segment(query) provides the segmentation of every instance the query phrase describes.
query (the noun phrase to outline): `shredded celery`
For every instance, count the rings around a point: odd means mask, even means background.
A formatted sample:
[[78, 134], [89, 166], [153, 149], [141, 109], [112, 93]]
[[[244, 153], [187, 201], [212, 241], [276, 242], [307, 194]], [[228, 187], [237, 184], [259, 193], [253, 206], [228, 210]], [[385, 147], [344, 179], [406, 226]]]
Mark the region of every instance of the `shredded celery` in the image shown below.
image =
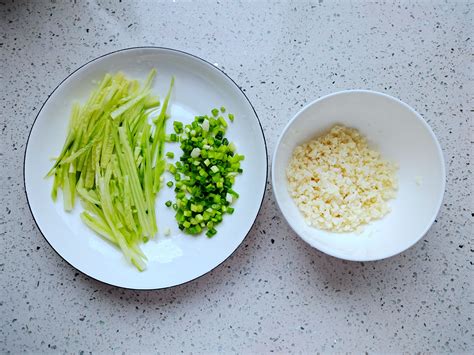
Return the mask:
[[62, 190], [65, 211], [71, 211], [74, 207], [76, 194], [85, 208], [80, 217], [86, 225], [106, 240], [120, 248], [127, 260], [141, 271], [146, 268], [146, 258], [139, 245], [154, 237], [158, 231], [155, 213], [155, 200], [161, 185], [161, 176], [165, 167], [163, 148], [165, 140], [165, 122], [168, 117], [166, 113], [174, 80], [173, 78], [158, 116], [153, 120], [149, 119], [160, 105], [159, 99], [151, 94], [151, 85], [157, 72], [153, 68], [143, 86], [135, 80], [129, 80], [122, 73], [106, 74], [84, 105], [74, 104], [70, 119], [68, 132], [63, 148], [47, 176], [54, 176], [51, 198], [56, 201], [58, 188]]

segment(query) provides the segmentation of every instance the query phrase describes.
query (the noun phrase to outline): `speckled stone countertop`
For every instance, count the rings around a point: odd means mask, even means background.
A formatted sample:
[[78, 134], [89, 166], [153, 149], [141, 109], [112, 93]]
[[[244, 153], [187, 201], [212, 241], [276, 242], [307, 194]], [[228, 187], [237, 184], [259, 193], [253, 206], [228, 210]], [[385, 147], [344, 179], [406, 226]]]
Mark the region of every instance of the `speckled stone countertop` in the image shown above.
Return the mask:
[[[274, 3], [253, 1], [241, 4], [235, 2], [135, 1], [0, 1], [1, 174], [0, 179], [0, 352], [117, 352], [204, 353], [415, 352], [474, 353], [473, 320], [473, 182], [472, 173], [473, 133], [473, 55], [474, 27], [472, 2], [413, 1], [368, 3], [363, 1]], [[292, 232], [276, 207], [269, 183], [261, 214], [242, 246], [223, 265], [196, 281], [175, 288], [151, 292], [136, 292], [108, 286], [87, 278], [65, 263], [45, 242], [34, 223], [25, 198], [22, 174], [23, 157], [27, 136], [39, 108], [59, 82], [81, 64], [115, 49], [141, 45], [165, 46], [187, 51], [216, 63], [243, 87], [262, 121], [271, 155], [282, 127], [300, 107], [319, 96], [347, 88], [368, 88], [396, 96], [416, 109], [432, 127], [444, 151], [448, 173], [447, 190], [439, 216], [427, 235], [411, 249], [385, 261], [366, 263], [343, 262], [312, 249]]]

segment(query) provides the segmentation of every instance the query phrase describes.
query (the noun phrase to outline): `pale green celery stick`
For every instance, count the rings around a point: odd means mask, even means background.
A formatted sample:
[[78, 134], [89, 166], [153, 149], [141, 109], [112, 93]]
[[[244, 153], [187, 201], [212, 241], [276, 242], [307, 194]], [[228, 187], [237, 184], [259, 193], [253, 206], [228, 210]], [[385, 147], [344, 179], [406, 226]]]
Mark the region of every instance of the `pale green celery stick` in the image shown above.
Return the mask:
[[120, 223], [122, 227], [120, 229], [121, 233], [125, 238], [129, 246], [136, 242], [136, 235], [132, 232], [132, 227], [127, 219], [123, 204], [117, 197], [113, 201], [113, 206], [115, 215], [117, 219]]
[[93, 116], [90, 121], [92, 123], [88, 126], [87, 133], [88, 134], [90, 134], [91, 130], [98, 122], [102, 122], [105, 124], [106, 121], [111, 120], [110, 115], [111, 112], [116, 109], [117, 105], [117, 98], [114, 98], [113, 101], [110, 101], [104, 104], [101, 108], [97, 113], [97, 117]]
[[[120, 91], [120, 83], [116, 81], [113, 81], [111, 85], [109, 86], [107, 91], [102, 100], [102, 101], [105, 105], [109, 105], [114, 102], [112, 100], [116, 94]], [[108, 108], [107, 107], [101, 106], [101, 110], [104, 111]]]
[[141, 147], [139, 146], [135, 146], [133, 151], [133, 155], [135, 162], [139, 158], [141, 151]]
[[92, 122], [92, 119], [87, 129], [85, 136], [84, 134], [82, 145], [89, 143], [92, 140], [96, 138], [99, 133], [102, 134], [104, 129], [106, 120], [104, 119], [100, 119], [100, 118]]
[[139, 245], [132, 245], [131, 244], [130, 249], [138, 255], [144, 260], [148, 260], [148, 259], [141, 249], [137, 246]]
[[[143, 153], [143, 156], [146, 157], [145, 150], [150, 144], [149, 142], [150, 136], [151, 126], [147, 123], [145, 123], [142, 131], [136, 135], [137, 137], [135, 145], [136, 144], [140, 146]], [[138, 166], [140, 176], [144, 182], [145, 166], [143, 162], [139, 165]]]
[[106, 223], [102, 221], [102, 220], [86, 211], [83, 211], [80, 215], [83, 222], [90, 228], [105, 239], [118, 247], [119, 246], [112, 234], [112, 232]]
[[106, 137], [104, 137], [104, 145], [102, 149], [101, 166], [104, 169], [110, 160], [113, 152], [114, 147], [113, 132], [117, 129], [113, 122], [109, 120], [107, 120], [107, 124], [109, 125], [109, 130]]
[[127, 123], [130, 128], [130, 136], [133, 137], [134, 133], [133, 129], [139, 120], [142, 112], [143, 112], [143, 101], [138, 102], [136, 105], [121, 116], [119, 116], [123, 118], [123, 122], [127, 122]]
[[121, 105], [127, 102], [138, 95], [140, 91], [140, 85], [138, 81], [136, 80], [132, 80], [127, 83], [127, 85], [126, 96], [122, 97], [118, 103]]
[[155, 211], [148, 211], [148, 215], [146, 211], [147, 206], [144, 200], [140, 185], [136, 186], [131, 182], [129, 185], [130, 189], [131, 203], [137, 208], [135, 208], [137, 216], [139, 229], [141, 228], [143, 233], [147, 236], [151, 237], [154, 235], [154, 231], [153, 224], [149, 225], [151, 224], [147, 221], [147, 216]]
[[[130, 261], [139, 271], [144, 271], [146, 269], [146, 265], [144, 261], [136, 257]], [[134, 252], [136, 256], [137, 254], [139, 258], [140, 257], [142, 256], [140, 255], [135, 252]]]
[[80, 176], [79, 180], [81, 184], [81, 187], [84, 187], [85, 183], [85, 180], [88, 173], [88, 164], [84, 165], [83, 165], [80, 172]]
[[125, 216], [127, 224], [131, 231], [133, 231], [136, 235], [137, 233], [137, 228], [134, 217], [133, 216], [132, 209], [131, 196], [131, 192], [130, 183], [128, 175], [124, 175], [124, 189], [123, 193], [124, 207]]
[[93, 204], [100, 205], [100, 201], [98, 200], [97, 196], [93, 196], [95, 195], [95, 191], [93, 190], [86, 190], [83, 186], [79, 186], [79, 185], [80, 184], [76, 185], [76, 190], [78, 194], [82, 199], [87, 201]]
[[122, 126], [119, 127], [119, 129], [121, 129], [123, 128], [124, 133], [126, 137], [126, 140], [130, 149], [131, 150], [133, 159], [136, 159], [134, 158], [133, 149], [132, 136], [128, 125], [127, 122], [124, 122]]
[[93, 144], [93, 142], [89, 142], [88, 144], [71, 155], [61, 161], [61, 165], [69, 164], [70, 163], [78, 158], [78, 157], [87, 152], [90, 150]]
[[86, 142], [89, 134], [89, 130], [90, 130], [93, 124], [100, 115], [102, 110], [100, 105], [96, 105], [96, 108], [84, 106], [82, 111], [81, 109], [81, 113], [78, 126], [78, 133], [81, 135], [75, 139], [74, 148], [77, 149], [77, 147], [82, 146], [83, 143]]
[[142, 131], [147, 123], [149, 114], [144, 112], [137, 116], [139, 118], [135, 120], [133, 124], [130, 125], [131, 130], [132, 132], [132, 136], [136, 137], [138, 133]]
[[148, 92], [151, 88], [152, 83], [155, 77], [157, 72], [155, 68], [153, 68], [148, 75], [143, 88], [142, 92]]
[[[149, 237], [153, 237], [153, 232], [148, 220], [146, 213], [146, 206], [140, 183], [136, 169], [131, 148], [127, 139], [127, 135], [124, 127], [119, 127], [118, 130], [119, 135], [121, 152], [118, 153], [119, 161], [124, 168], [123, 170], [129, 175], [132, 194], [132, 200], [137, 209], [138, 218], [141, 225], [142, 225], [145, 236]], [[116, 143], [116, 149], [118, 146]]]
[[164, 126], [166, 118], [166, 113], [169, 101], [174, 84], [174, 77], [172, 77], [169, 89], [164, 101], [159, 115], [156, 120], [154, 120], [155, 125], [155, 129], [152, 146], [151, 155], [152, 162], [155, 166], [155, 174], [153, 184], [153, 192], [156, 193], [160, 190], [160, 178], [163, 171], [156, 168], [158, 165], [160, 160], [162, 160], [162, 149], [158, 149], [159, 141], [162, 145], [165, 137]]
[[138, 81], [139, 80], [130, 80], [128, 84], [127, 89], [128, 96], [126, 96], [122, 99], [121, 104], [125, 103], [126, 102], [139, 94], [141, 85], [140, 84]]
[[155, 127], [156, 131], [155, 130], [156, 135], [154, 136], [158, 137], [159, 141], [154, 148], [158, 150], [155, 153], [155, 158], [161, 158], [163, 157], [165, 138], [165, 122], [168, 117], [167, 115], [163, 116], [165, 117], [161, 124], [157, 123], [157, 126]]
[[[91, 134], [98, 122], [102, 122], [109, 116], [109, 112], [113, 110], [115, 107], [117, 99], [114, 100], [113, 97], [116, 92], [117, 88], [107, 87], [104, 91], [104, 96], [100, 99], [104, 101], [102, 101], [94, 107], [88, 107], [83, 117], [83, 124], [82, 128], [84, 135], [84, 137], [81, 143], [87, 142]], [[112, 98], [108, 97], [112, 96]]]
[[140, 169], [141, 166], [143, 161], [143, 157], [141, 154], [136, 160], [135, 164], [136, 168]]
[[[84, 200], [81, 200], [81, 203], [84, 209], [94, 215], [98, 218], [100, 218], [106, 225], [105, 216], [102, 209], [94, 204]], [[97, 198], [100, 199], [100, 194], [98, 190], [97, 191]]]
[[69, 179], [69, 183], [71, 199], [71, 205], [73, 209], [75, 205], [76, 187], [76, 173], [74, 172], [72, 173], [68, 173]]
[[[160, 114], [157, 119], [153, 121], [154, 123], [154, 129], [152, 135], [152, 146], [151, 150], [152, 158], [154, 158], [154, 164], [156, 161], [157, 156], [158, 158], [158, 146], [159, 142], [158, 141], [162, 135], [161, 125], [159, 124], [161, 113]], [[163, 105], [162, 108], [162, 111], [166, 104], [166, 99]]]
[[158, 157], [162, 158], [164, 153], [165, 134], [165, 127], [164, 124], [161, 128], [161, 131], [159, 137], [161, 137], [162, 138], [159, 143], [158, 147]]
[[53, 201], [56, 201], [57, 199], [57, 192], [58, 188], [62, 188], [63, 187], [62, 180], [62, 168], [57, 168], [56, 170], [55, 168], [54, 177], [53, 186], [51, 194]]
[[78, 147], [82, 147], [88, 144], [92, 141], [98, 139], [99, 135], [99, 132], [102, 136], [105, 124], [105, 120], [101, 119], [103, 112], [99, 110], [96, 117], [88, 116], [84, 116], [83, 123], [81, 127], [82, 134], [78, 143]]
[[100, 163], [100, 167], [105, 168], [107, 165], [110, 159], [111, 153], [112, 155], [113, 145], [113, 140], [112, 140], [110, 131], [111, 129], [111, 123], [109, 119], [107, 119], [106, 122], [104, 132], [104, 136], [102, 141], [101, 154]]
[[[68, 152], [69, 155], [76, 151], [79, 146], [81, 139], [82, 141], [83, 134], [82, 127], [80, 124], [77, 132], [75, 136], [73, 144]], [[84, 167], [84, 163], [85, 157], [86, 156], [82, 155], [78, 157], [78, 160], [76, 166], [76, 170], [81, 171]]]
[[110, 74], [106, 74], [106, 75], [100, 84], [99, 89], [92, 95], [87, 103], [84, 107], [88, 109], [86, 114], [89, 119], [83, 121], [86, 123], [85, 128], [87, 128], [90, 121], [94, 122], [101, 114], [105, 105], [108, 103], [104, 101], [110, 92], [113, 87], [117, 85], [115, 79]]
[[[95, 125], [94, 130], [90, 133], [88, 138], [85, 138], [84, 134], [83, 136], [83, 143], [81, 143], [81, 145], [85, 145], [86, 148], [87, 146], [89, 151], [90, 150], [95, 142], [99, 141], [102, 136], [103, 136], [103, 132], [105, 124], [104, 121], [100, 121]], [[82, 153], [79, 157], [78, 167], [82, 169], [87, 162], [85, 161], [92, 158], [91, 154], [86, 155]], [[92, 164], [93, 168], [95, 169], [95, 164]]]
[[[81, 121], [78, 126], [77, 133], [75, 137], [73, 146], [71, 148], [71, 152], [72, 152], [76, 151], [79, 147], [83, 146], [87, 143], [87, 139], [86, 135], [87, 135], [86, 129], [88, 122], [89, 118], [89, 114], [83, 113], [81, 120]], [[83, 166], [84, 167], [86, 156], [83, 155], [79, 157], [77, 167], [78, 170], [82, 171]]]
[[109, 181], [112, 170], [106, 169], [105, 176], [100, 178], [98, 182], [99, 187], [99, 191], [102, 203], [102, 210], [103, 210], [105, 219], [112, 232], [114, 238], [128, 261], [133, 263], [133, 259], [135, 258], [135, 254], [129, 248], [125, 238], [119, 230], [121, 223], [117, 219], [114, 212], [113, 207], [112, 201], [110, 197], [109, 186]]
[[138, 167], [138, 173], [140, 181], [143, 181], [144, 175], [145, 166], [142, 164], [141, 163]]
[[99, 187], [100, 196], [103, 203], [102, 208], [104, 213], [105, 219], [111, 230], [113, 235], [119, 246], [122, 251], [127, 259], [132, 263], [142, 272], [145, 268], [145, 264], [140, 255], [135, 252], [136, 251], [130, 249], [126, 241], [125, 237], [119, 230], [121, 223], [117, 221], [116, 217], [113, 212], [113, 207], [109, 191], [109, 187], [108, 185], [111, 173], [111, 169], [107, 169], [104, 177], [100, 178], [98, 183]]
[[109, 85], [112, 79], [112, 75], [111, 75], [107, 73], [102, 80], [99, 85], [98, 89], [92, 94], [87, 102], [86, 106], [92, 105], [98, 103], [98, 98], [101, 94], [104, 88], [108, 85]]
[[69, 173], [75, 173], [77, 172], [76, 167], [77, 161], [72, 161], [69, 168]]
[[115, 101], [116, 99], [115, 105], [118, 106], [122, 104], [122, 102], [123, 98], [130, 94], [132, 92], [130, 89], [129, 82], [124, 77], [124, 80], [121, 80], [120, 83], [120, 90], [119, 90], [114, 98]]
[[159, 97], [157, 96], [149, 96], [145, 99], [144, 104], [144, 108], [147, 109], [152, 109], [158, 107], [159, 107], [160, 103]]
[[[123, 177], [124, 177], [124, 173], [121, 169], [118, 159], [116, 155], [114, 155], [111, 160], [110, 162], [111, 164], [113, 175], [119, 182], [121, 182]], [[125, 184], [121, 183], [121, 190], [123, 193], [124, 189], [124, 185]]]
[[115, 108], [120, 107], [118, 106], [122, 105], [122, 101], [124, 97], [130, 94], [129, 92], [127, 80], [121, 81], [123, 80], [116, 80], [114, 85], [117, 85], [117, 89], [114, 93], [110, 98], [109, 102], [106, 102], [104, 106], [104, 111], [110, 111], [109, 114]]
[[64, 210], [69, 212], [73, 210], [71, 189], [69, 175], [68, 169], [69, 171], [69, 164], [65, 164], [61, 166], [63, 171], [62, 173], [63, 181], [63, 200]]
[[148, 215], [150, 218], [150, 222], [153, 228], [153, 232], [157, 233], [158, 230], [156, 222], [155, 207], [154, 209], [155, 201], [156, 196], [153, 191], [153, 180], [154, 176], [153, 175], [151, 155], [150, 148], [150, 144], [149, 143], [144, 146], [144, 153], [145, 157], [144, 162], [144, 184], [143, 182], [144, 189], [144, 193], [148, 210], [149, 211]]
[[[115, 179], [111, 179], [109, 182], [109, 189], [112, 200], [119, 197], [119, 188], [116, 180]], [[111, 169], [111, 167], [108, 167], [108, 169]], [[107, 170], [106, 173], [108, 172]]]
[[92, 163], [92, 161], [91, 154], [89, 154], [88, 158], [85, 163], [87, 163], [87, 175], [86, 175], [84, 183], [84, 187], [88, 189], [92, 189], [94, 186], [95, 173], [95, 169]]
[[119, 87], [113, 88], [111, 87], [107, 89], [106, 94], [103, 99], [103, 102], [100, 103], [96, 109], [90, 111], [89, 114], [90, 119], [87, 128], [89, 128], [98, 121], [109, 117], [110, 112], [116, 108], [120, 96]]
[[88, 104], [87, 106], [92, 108], [95, 106], [101, 107], [103, 104], [110, 90], [109, 89], [121, 81], [117, 79], [119, 75], [119, 74], [112, 76], [109, 74], [107, 80], [101, 83], [101, 84], [97, 93]]
[[[124, 226], [118, 215], [115, 215], [115, 227], [117, 230], [125, 240], [128, 244], [126, 236], [124, 235], [123, 234], [121, 230]], [[112, 211], [116, 214], [117, 212], [114, 210]]]
[[71, 118], [69, 122], [67, 136], [61, 152], [57, 158], [54, 165], [46, 175], [46, 177], [52, 176], [54, 170], [58, 167], [66, 153], [70, 148], [74, 142], [76, 129], [75, 125], [77, 124], [77, 117], [80, 113], [80, 106], [78, 103], [74, 103], [72, 109]]
[[165, 169], [165, 167], [166, 163], [165, 163], [164, 159], [160, 159], [156, 164], [154, 168], [154, 176], [153, 187], [153, 191], [156, 195], [158, 193], [161, 187], [161, 182], [160, 178]]
[[56, 178], [56, 174], [54, 177], [52, 190], [51, 193], [51, 197], [53, 201], [56, 201], [57, 199], [58, 181], [57, 176]]
[[[136, 244], [135, 239], [135, 238], [127, 228], [122, 223], [122, 226], [118, 227], [118, 231], [120, 232], [123, 237], [126, 243], [128, 249], [132, 252], [134, 252], [132, 246]], [[114, 212], [117, 213], [118, 217], [121, 214], [117, 211]]]
[[60, 159], [70, 147], [74, 139], [80, 122], [81, 108], [79, 103], [75, 102], [73, 105], [71, 113], [71, 117], [68, 126], [68, 132], [66, 140], [62, 150], [59, 156], [58, 155], [58, 159]]
[[[162, 106], [159, 116], [153, 121], [155, 124], [155, 133], [153, 141], [152, 156], [153, 157], [155, 157], [157, 153], [157, 145], [159, 140], [162, 140], [158, 138], [164, 138], [164, 131], [156, 128], [158, 128], [164, 125], [166, 117], [166, 113], [173, 86], [174, 86], [174, 77], [172, 77], [169, 89]], [[159, 137], [157, 133], [162, 133], [163, 137]]]
[[97, 166], [100, 166], [100, 159], [102, 142], [100, 138], [96, 140], [95, 140], [93, 145], [91, 149], [91, 151], [92, 165], [94, 166], [95, 170]]
[[[131, 105], [129, 109], [118, 117], [117, 119], [122, 121], [126, 121], [130, 123], [133, 120], [143, 111], [144, 107], [144, 102], [146, 98], [147, 97], [142, 97], [144, 98], [140, 99], [134, 103], [133, 102], [134, 98], [133, 98], [128, 102], [126, 103]], [[144, 94], [146, 95], [150, 93], [149, 92]], [[118, 108], [122, 107], [123, 106], [118, 106]], [[139, 95], [135, 96], [139, 98]]]
[[146, 145], [147, 147], [149, 144], [150, 135], [151, 127], [152, 126], [147, 123], [143, 126], [143, 129], [140, 134], [140, 145], [144, 151]]
[[97, 191], [98, 190], [89, 190], [88, 193], [91, 198], [99, 202], [98, 205], [100, 205], [100, 202], [99, 197]]
[[91, 174], [94, 174], [94, 171], [90, 171], [91, 169], [93, 170], [91, 166], [91, 155], [90, 151], [85, 154], [85, 155], [78, 158], [77, 162], [78, 166], [80, 163], [81, 167], [80, 166], [81, 171], [80, 175], [83, 182], [83, 186], [90, 190], [91, 186], [87, 184], [87, 176]]
[[138, 103], [150, 93], [146, 92], [145, 92], [132, 99], [112, 112], [110, 115], [114, 120], [116, 118]]

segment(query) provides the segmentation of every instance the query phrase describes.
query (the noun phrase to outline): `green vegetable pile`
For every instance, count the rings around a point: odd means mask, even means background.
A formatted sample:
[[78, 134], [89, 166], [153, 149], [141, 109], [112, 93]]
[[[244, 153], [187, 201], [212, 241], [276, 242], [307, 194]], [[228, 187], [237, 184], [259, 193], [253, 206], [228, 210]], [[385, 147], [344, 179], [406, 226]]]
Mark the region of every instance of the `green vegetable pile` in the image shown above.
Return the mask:
[[[180, 229], [189, 234], [198, 234], [207, 229], [206, 236], [211, 237], [217, 233], [215, 226], [222, 222], [224, 214], [232, 214], [234, 209], [231, 205], [240, 195], [232, 189], [235, 180], [235, 176], [243, 172], [239, 164], [245, 157], [236, 153], [236, 147], [224, 137], [227, 129], [228, 124], [222, 115], [226, 111], [223, 106], [221, 110], [213, 109], [211, 116], [197, 116], [192, 123], [183, 127], [181, 122], [175, 121], [173, 125], [175, 133], [169, 135], [168, 140], [175, 142], [179, 141], [183, 154], [175, 164], [169, 164], [168, 169], [174, 176], [176, 202], [167, 201], [165, 206], [172, 206], [176, 211], [176, 219]], [[234, 116], [230, 113], [228, 117], [230, 121], [234, 121]], [[172, 157], [171, 153], [168, 157]]]
[[140, 244], [154, 237], [158, 230], [155, 213], [155, 198], [161, 186], [161, 176], [165, 168], [163, 153], [164, 148], [166, 112], [173, 83], [173, 79], [166, 97], [157, 116], [152, 114], [158, 111], [161, 102], [150, 91], [156, 71], [152, 69], [143, 87], [135, 80], [129, 80], [121, 73], [106, 75], [84, 105], [74, 104], [71, 115], [67, 137], [63, 148], [54, 165], [47, 176], [54, 176], [52, 198], [56, 201], [58, 189], [62, 189], [65, 211], [72, 211], [77, 195], [84, 208], [81, 217], [84, 223], [104, 238], [119, 247], [127, 259], [141, 271], [145, 269], [146, 257], [140, 249]]

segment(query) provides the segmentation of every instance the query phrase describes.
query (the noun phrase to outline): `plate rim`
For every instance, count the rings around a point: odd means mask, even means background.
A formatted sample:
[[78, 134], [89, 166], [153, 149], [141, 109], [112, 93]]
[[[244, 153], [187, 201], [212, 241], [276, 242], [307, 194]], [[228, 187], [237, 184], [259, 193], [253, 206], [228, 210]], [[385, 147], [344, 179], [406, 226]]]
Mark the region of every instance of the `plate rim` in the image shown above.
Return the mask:
[[[169, 289], [175, 287], [185, 285], [201, 278], [213, 271], [226, 262], [241, 246], [247, 238], [259, 215], [264, 202], [268, 182], [269, 164], [268, 148], [263, 127], [254, 106], [249, 99], [242, 88], [222, 69], [208, 61], [194, 54], [181, 50], [168, 47], [156, 46], [133, 46], [119, 49], [97, 56], [81, 65], [72, 71], [62, 80], [61, 80], [47, 96], [40, 108], [33, 121], [27, 137], [23, 158], [23, 183], [27, 204], [35, 225], [43, 238], [56, 254], [72, 268], [88, 278], [92, 279], [102, 284], [123, 289], [137, 291], [152, 291]], [[81, 270], [73, 265], [55, 249], [43, 232], [40, 227], [33, 212], [28, 196], [28, 192], [26, 184], [26, 159], [31, 135], [38, 118], [47, 102], [60, 86], [74, 74], [83, 68], [100, 59], [120, 52], [140, 50], [143, 49], [162, 50], [176, 53], [191, 57], [217, 70], [227, 78], [242, 94], [252, 109], [259, 125], [262, 135], [265, 151], [265, 179], [262, 197], [255, 217], [251, 224], [249, 229], [245, 234], [243, 239], [237, 246], [223, 261], [204, 273], [187, 281], [164, 287], [146, 288], [136, 288], [113, 284], [92, 276]]]

